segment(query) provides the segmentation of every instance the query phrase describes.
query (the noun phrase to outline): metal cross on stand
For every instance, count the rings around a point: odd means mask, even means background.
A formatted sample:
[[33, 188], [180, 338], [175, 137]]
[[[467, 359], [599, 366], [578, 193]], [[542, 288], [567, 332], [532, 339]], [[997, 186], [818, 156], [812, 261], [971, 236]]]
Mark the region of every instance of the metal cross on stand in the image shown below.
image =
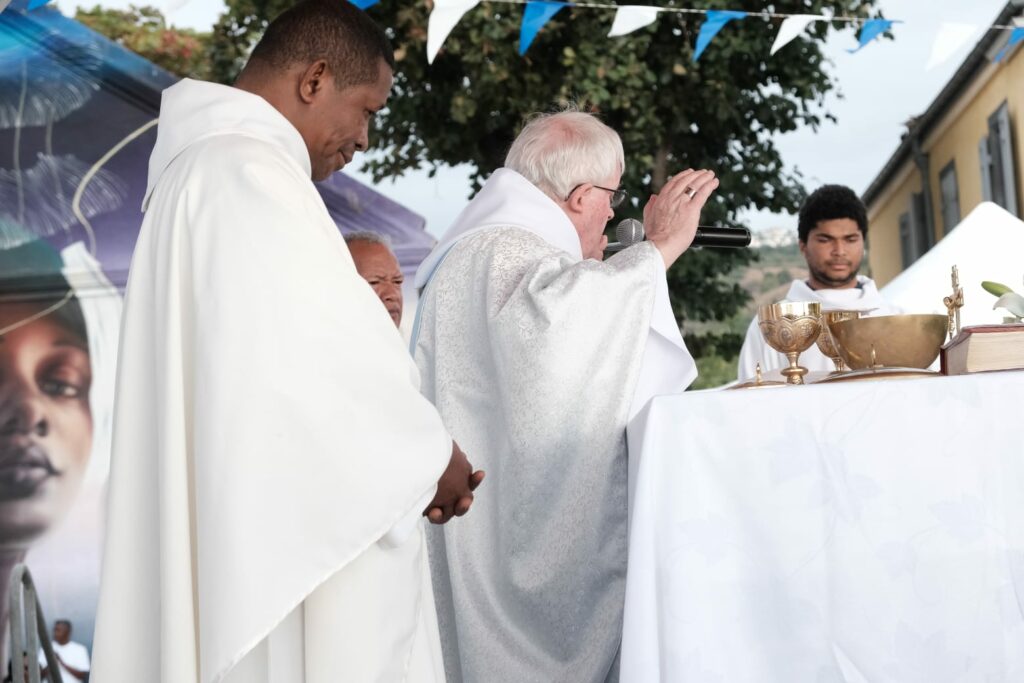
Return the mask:
[[944, 297], [943, 302], [947, 309], [948, 321], [948, 332], [950, 341], [960, 332], [961, 326], [960, 310], [964, 304], [963, 290], [959, 283], [958, 268], [954, 265], [951, 272], [951, 279], [953, 292], [950, 296]]

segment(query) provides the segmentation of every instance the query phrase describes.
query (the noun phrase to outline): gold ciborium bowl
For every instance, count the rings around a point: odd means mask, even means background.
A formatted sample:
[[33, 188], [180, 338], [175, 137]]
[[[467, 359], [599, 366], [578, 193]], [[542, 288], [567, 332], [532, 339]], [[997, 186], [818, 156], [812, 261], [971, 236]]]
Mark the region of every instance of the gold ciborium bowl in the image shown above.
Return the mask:
[[854, 310], [829, 310], [821, 313], [821, 331], [816, 341], [817, 346], [823, 355], [831, 359], [835, 367], [834, 374], [847, 371], [847, 367], [836, 346], [829, 328], [830, 324], [839, 321], [859, 318], [863, 312]]
[[841, 356], [847, 365], [855, 370], [874, 367], [886, 367], [927, 369], [936, 359], [947, 332], [948, 319], [946, 315], [934, 314], [910, 314], [870, 317], [836, 321], [828, 325]]
[[820, 313], [820, 302], [780, 302], [761, 306], [758, 311], [760, 329], [768, 345], [788, 358], [790, 365], [781, 371], [789, 384], [803, 384], [803, 377], [809, 371], [798, 364], [799, 355], [811, 346], [819, 336], [821, 330]]

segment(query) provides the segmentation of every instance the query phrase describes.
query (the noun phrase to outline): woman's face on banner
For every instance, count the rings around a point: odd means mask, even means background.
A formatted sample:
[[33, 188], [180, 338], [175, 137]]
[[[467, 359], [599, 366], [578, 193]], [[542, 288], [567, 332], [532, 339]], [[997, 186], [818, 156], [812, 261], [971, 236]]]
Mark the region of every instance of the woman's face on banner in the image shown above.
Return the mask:
[[[39, 536], [64, 516], [77, 494], [90, 456], [92, 437], [92, 418], [88, 400], [91, 381], [91, 369], [87, 341], [51, 314], [0, 335], [0, 547], [19, 547]], [[38, 313], [49, 304], [26, 303], [0, 303], [0, 330]]]

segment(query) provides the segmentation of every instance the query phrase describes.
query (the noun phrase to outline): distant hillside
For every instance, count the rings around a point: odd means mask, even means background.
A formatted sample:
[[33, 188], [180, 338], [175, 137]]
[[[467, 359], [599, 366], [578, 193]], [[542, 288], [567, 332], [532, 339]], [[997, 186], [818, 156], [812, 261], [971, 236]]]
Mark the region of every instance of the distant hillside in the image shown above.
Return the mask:
[[806, 264], [795, 241], [787, 245], [774, 247], [763, 247], [756, 249], [758, 260], [741, 270], [730, 274], [726, 280], [737, 283], [751, 294], [751, 300], [743, 311], [726, 322], [689, 323], [686, 329], [700, 332], [711, 331], [720, 333], [727, 332], [744, 332], [759, 305], [780, 300], [784, 297], [793, 279], [806, 277]]
[[756, 249], [769, 248], [788, 247], [797, 244], [797, 234], [791, 227], [776, 227], [754, 232], [752, 235], [751, 247]]
[[763, 247], [758, 249], [759, 261], [748, 266], [740, 277], [740, 283], [751, 295], [753, 300], [748, 306], [748, 318], [752, 316], [754, 311], [761, 304], [774, 302], [783, 298], [793, 280], [806, 277], [806, 263], [795, 240], [788, 245], [776, 247]]
[[[707, 333], [744, 336], [758, 306], [783, 299], [794, 279], [806, 277], [806, 264], [800, 252], [794, 235], [790, 229], [787, 238], [780, 234], [776, 236], [760, 234], [764, 236], [761, 247], [755, 248], [759, 259], [742, 270], [729, 274], [727, 281], [738, 283], [751, 294], [751, 300], [744, 309], [725, 322], [687, 323], [684, 332]], [[736, 378], [736, 358], [726, 359], [716, 356], [697, 359], [700, 375], [692, 388], [696, 389], [718, 386]]]

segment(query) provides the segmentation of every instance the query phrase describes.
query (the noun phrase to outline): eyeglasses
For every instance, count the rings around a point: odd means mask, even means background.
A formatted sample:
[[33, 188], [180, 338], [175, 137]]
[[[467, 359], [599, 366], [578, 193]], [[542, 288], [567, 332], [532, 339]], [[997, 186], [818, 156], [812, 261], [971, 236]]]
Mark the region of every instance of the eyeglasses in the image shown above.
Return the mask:
[[[610, 204], [611, 208], [616, 208], [621, 205], [624, 200], [629, 196], [627, 191], [624, 189], [613, 189], [595, 185], [591, 187], [609, 192], [611, 195]], [[575, 191], [587, 183], [581, 183], [573, 188], [568, 194], [565, 199], [566, 202]]]

